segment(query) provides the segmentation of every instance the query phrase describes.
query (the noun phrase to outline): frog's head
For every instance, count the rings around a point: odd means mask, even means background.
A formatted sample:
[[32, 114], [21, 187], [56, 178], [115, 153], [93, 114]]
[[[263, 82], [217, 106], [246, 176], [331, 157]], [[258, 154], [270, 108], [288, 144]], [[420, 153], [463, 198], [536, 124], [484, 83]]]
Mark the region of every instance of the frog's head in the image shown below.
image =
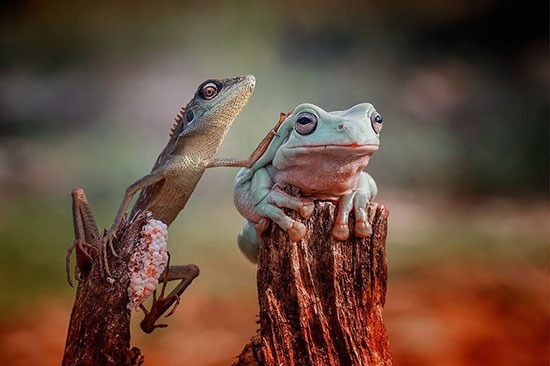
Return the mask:
[[292, 123], [293, 128], [290, 132], [286, 141], [282, 144], [281, 149], [287, 150], [287, 154], [292, 152], [301, 153], [324, 151], [336, 154], [340, 151], [344, 154], [371, 155], [378, 150], [380, 142], [380, 133], [383, 121], [382, 117], [375, 109], [372, 104], [366, 103], [358, 104], [347, 110], [341, 111], [328, 112], [315, 105], [306, 103], [296, 107], [292, 114], [287, 117], [286, 123]]

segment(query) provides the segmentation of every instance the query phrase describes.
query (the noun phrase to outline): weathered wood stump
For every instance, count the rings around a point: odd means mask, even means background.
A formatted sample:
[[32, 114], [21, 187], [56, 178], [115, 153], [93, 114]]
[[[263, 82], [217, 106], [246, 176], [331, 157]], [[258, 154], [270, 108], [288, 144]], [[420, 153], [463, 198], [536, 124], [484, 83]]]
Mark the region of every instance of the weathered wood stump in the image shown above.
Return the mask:
[[370, 203], [368, 209], [369, 219], [373, 228], [373, 235], [367, 239], [354, 236], [354, 218], [350, 218], [350, 238], [343, 242], [332, 238], [331, 234], [337, 206], [329, 202], [317, 202], [314, 214], [308, 220], [300, 219], [295, 212], [287, 212], [291, 217], [304, 223], [307, 228], [307, 236], [298, 243], [294, 243], [289, 240], [288, 234], [274, 224], [263, 234], [257, 278], [260, 313], [260, 335], [253, 338], [234, 365], [297, 366], [301, 365], [316, 366], [387, 366], [392, 365], [389, 343], [382, 316], [387, 284], [387, 266], [385, 250], [388, 211], [382, 204]]
[[[139, 349], [135, 348], [130, 349], [130, 311], [127, 307], [128, 303], [128, 288], [130, 279], [128, 265], [135, 244], [139, 241], [141, 229], [145, 220], [145, 215], [140, 215], [128, 226], [119, 230], [122, 235], [117, 247], [118, 258], [108, 251], [108, 257], [112, 281], [108, 281], [101, 268], [99, 252], [93, 252], [93, 262], [87, 271], [83, 273], [84, 281], [78, 283], [77, 293], [70, 319], [62, 366], [90, 366], [94, 365], [113, 366], [128, 366], [141, 365], [143, 361]], [[99, 240], [95, 240], [94, 247], [99, 248]]]

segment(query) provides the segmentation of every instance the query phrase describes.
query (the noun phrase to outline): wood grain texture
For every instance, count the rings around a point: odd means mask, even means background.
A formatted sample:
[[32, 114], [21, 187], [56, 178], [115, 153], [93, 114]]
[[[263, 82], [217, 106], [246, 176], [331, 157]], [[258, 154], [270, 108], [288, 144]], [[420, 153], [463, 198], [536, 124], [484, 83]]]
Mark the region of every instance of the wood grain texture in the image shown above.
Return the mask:
[[[140, 215], [128, 226], [118, 231], [121, 239], [117, 246], [118, 257], [113, 256], [109, 250], [108, 255], [113, 282], [109, 282], [101, 270], [99, 255], [95, 253], [92, 264], [87, 272], [83, 273], [84, 281], [78, 283], [77, 293], [70, 319], [62, 366], [90, 366], [94, 365], [116, 366], [129, 366], [140, 365], [144, 362], [139, 350], [135, 347], [130, 350], [130, 311], [127, 307], [128, 303], [128, 293], [129, 279], [128, 263], [134, 247], [140, 237], [141, 228], [145, 220], [145, 215]], [[97, 248], [99, 244], [99, 239], [92, 244]]]
[[350, 238], [344, 242], [332, 239], [331, 234], [337, 206], [329, 202], [317, 202], [314, 214], [308, 219], [301, 219], [293, 212], [286, 212], [289, 216], [304, 223], [307, 228], [307, 236], [298, 243], [289, 241], [288, 234], [274, 224], [263, 233], [257, 279], [260, 310], [261, 362], [256, 361], [257, 357], [249, 357], [254, 347], [258, 348], [259, 340], [254, 338], [245, 348], [235, 365], [296, 366], [302, 365], [315, 366], [392, 366], [389, 343], [382, 316], [387, 286], [387, 266], [385, 250], [388, 211], [382, 204], [370, 203], [368, 207], [369, 220], [373, 227], [373, 235], [368, 238], [360, 238], [353, 235], [354, 219], [350, 217]]

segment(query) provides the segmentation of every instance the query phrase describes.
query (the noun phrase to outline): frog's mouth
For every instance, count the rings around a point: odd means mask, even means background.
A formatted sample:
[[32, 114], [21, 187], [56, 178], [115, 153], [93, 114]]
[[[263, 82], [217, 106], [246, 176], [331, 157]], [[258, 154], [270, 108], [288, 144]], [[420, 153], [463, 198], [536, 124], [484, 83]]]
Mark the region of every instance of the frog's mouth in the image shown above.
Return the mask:
[[292, 146], [287, 148], [292, 149], [297, 149], [306, 151], [309, 150], [338, 150], [353, 151], [359, 153], [363, 153], [374, 152], [378, 150], [380, 144], [358, 144], [355, 143], [351, 144], [326, 144], [314, 145], [310, 145]]

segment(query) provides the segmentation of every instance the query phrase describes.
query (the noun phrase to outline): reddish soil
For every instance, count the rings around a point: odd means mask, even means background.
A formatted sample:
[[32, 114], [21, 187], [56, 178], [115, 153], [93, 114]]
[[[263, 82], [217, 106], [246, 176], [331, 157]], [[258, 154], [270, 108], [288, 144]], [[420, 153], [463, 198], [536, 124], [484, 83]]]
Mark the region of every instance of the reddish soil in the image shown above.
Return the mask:
[[[513, 268], [503, 266], [498, 268], [451, 268], [443, 269], [427, 268], [422, 272], [390, 276], [390, 285], [384, 318], [389, 332], [395, 365], [472, 366], [529, 366], [548, 365], [549, 343], [548, 282], [547, 273], [531, 267]], [[169, 327], [155, 331], [152, 335], [145, 335], [133, 326], [133, 344], [141, 348], [146, 357], [146, 365], [169, 365], [228, 366], [255, 332], [257, 307], [255, 298], [218, 299], [190, 292], [183, 300], [176, 314], [167, 320]], [[14, 316], [0, 320], [0, 364], [13, 366], [26, 365], [60, 365], [70, 308], [69, 302], [49, 298], [38, 299]], [[136, 323], [142, 316], [136, 313]]]

